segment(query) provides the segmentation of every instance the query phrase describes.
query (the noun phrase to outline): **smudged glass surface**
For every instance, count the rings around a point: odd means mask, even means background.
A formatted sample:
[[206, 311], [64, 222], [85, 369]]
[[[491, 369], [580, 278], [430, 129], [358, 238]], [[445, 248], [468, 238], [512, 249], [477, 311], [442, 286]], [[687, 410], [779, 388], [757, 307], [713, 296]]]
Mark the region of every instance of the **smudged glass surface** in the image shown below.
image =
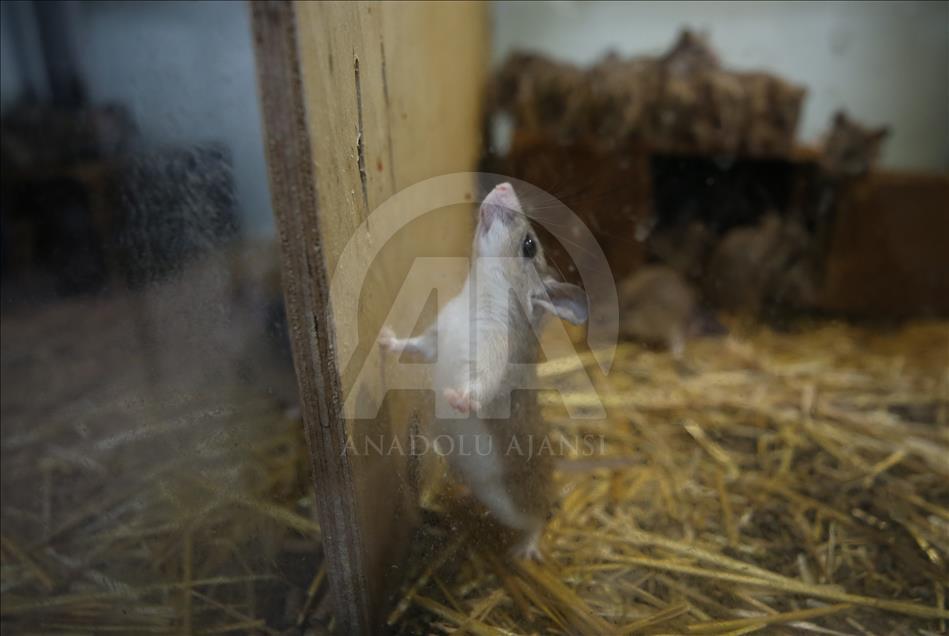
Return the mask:
[[3, 632], [186, 633], [225, 628], [242, 633], [304, 624], [325, 590], [311, 484], [286, 327], [257, 98], [249, 10], [243, 3], [7, 3], [3, 4], [2, 217], [2, 416]]

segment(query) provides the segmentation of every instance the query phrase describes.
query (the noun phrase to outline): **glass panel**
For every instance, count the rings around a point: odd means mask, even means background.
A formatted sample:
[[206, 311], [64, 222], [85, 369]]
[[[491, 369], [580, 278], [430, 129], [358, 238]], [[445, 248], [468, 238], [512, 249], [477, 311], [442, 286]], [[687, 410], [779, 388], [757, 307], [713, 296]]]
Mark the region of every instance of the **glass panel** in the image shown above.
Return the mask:
[[[2, 2], [2, 106], [2, 428], [2, 609], [4, 633], [321, 633], [339, 631], [330, 614], [329, 577], [376, 597], [397, 586], [396, 595], [369, 609], [397, 633], [945, 633], [949, 506], [949, 3], [524, 3], [414, 5], [398, 4], [293, 4], [301, 90], [317, 192], [322, 257], [341, 268], [341, 288], [326, 291], [336, 312], [317, 332], [354, 355], [337, 371], [358, 405], [385, 405], [375, 420], [340, 411], [347, 435], [351, 482], [329, 484], [356, 501], [333, 536], [354, 563], [326, 572], [288, 337], [262, 139], [250, 9], [245, 3]], [[497, 284], [457, 314], [443, 314], [452, 297], [481, 280]], [[417, 220], [395, 229], [378, 211]], [[404, 286], [417, 306], [392, 309]], [[507, 256], [509, 268], [492, 269], [481, 257]], [[336, 617], [363, 620], [356, 600]], [[494, 24], [489, 45], [480, 36], [480, 16]], [[428, 271], [402, 285], [422, 256]], [[483, 105], [483, 121], [457, 103]], [[409, 558], [391, 558], [410, 537]]]
[[285, 320], [258, 105], [249, 10], [244, 3], [3, 3], [2, 364], [3, 633], [133, 633], [248, 632], [285, 629], [326, 613], [319, 536]]

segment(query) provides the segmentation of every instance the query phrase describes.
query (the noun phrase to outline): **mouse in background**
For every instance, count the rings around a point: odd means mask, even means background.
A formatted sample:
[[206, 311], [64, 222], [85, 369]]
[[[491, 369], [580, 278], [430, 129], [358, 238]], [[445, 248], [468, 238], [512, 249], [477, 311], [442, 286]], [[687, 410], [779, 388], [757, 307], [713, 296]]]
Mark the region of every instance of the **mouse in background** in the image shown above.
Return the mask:
[[661, 345], [668, 349], [676, 363], [685, 371], [684, 357], [687, 340], [693, 337], [708, 335], [723, 335], [727, 332], [714, 314], [701, 306], [698, 293], [677, 270], [667, 265], [654, 264], [642, 267], [634, 272], [620, 283], [617, 290], [620, 304], [620, 336], [640, 342], [648, 346]]
[[769, 212], [762, 217], [757, 225], [737, 227], [728, 232], [715, 249], [709, 262], [705, 285], [705, 295], [720, 309], [752, 320], [772, 318], [776, 308], [783, 306], [806, 307], [812, 304], [816, 296], [817, 284], [811, 263], [813, 259], [812, 238], [801, 222], [792, 218], [783, 218], [775, 212]]
[[541, 559], [539, 544], [551, 504], [552, 456], [536, 452], [546, 434], [535, 390], [517, 390], [535, 385], [539, 327], [548, 314], [579, 325], [587, 320], [587, 296], [580, 287], [554, 279], [545, 258], [544, 250], [510, 183], [497, 184], [482, 202], [472, 248], [472, 264], [461, 292], [442, 308], [433, 324], [418, 337], [398, 338], [386, 327], [378, 340], [383, 351], [397, 355], [404, 352], [435, 363], [434, 384], [436, 399], [435, 439], [451, 440], [451, 450], [444, 452], [453, 477], [467, 488], [502, 525], [520, 534], [512, 552], [516, 557]]
[[823, 151], [820, 163], [821, 167], [828, 176], [836, 178], [852, 178], [864, 176], [873, 170], [882, 154], [883, 144], [890, 134], [889, 126], [884, 126], [873, 128], [862, 124], [852, 119], [843, 111], [837, 111], [834, 115], [830, 128], [823, 142]]
[[647, 254], [655, 260], [667, 266], [676, 272], [687, 282], [695, 284], [701, 281], [709, 257], [717, 240], [717, 235], [711, 227], [697, 219], [687, 223], [650, 232], [647, 241]]

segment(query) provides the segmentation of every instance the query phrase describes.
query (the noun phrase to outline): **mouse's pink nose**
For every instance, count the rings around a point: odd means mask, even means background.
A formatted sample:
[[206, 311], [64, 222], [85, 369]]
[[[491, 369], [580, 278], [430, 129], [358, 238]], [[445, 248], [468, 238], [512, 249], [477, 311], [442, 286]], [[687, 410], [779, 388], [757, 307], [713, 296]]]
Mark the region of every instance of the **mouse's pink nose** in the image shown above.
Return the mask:
[[520, 211], [520, 204], [512, 186], [506, 182], [498, 185], [492, 190], [484, 200], [484, 204], [496, 206], [515, 211]]
[[488, 230], [495, 219], [499, 219], [503, 222], [507, 222], [512, 219], [514, 214], [521, 212], [520, 204], [512, 186], [508, 183], [503, 183], [498, 185], [485, 197], [480, 208], [482, 230]]

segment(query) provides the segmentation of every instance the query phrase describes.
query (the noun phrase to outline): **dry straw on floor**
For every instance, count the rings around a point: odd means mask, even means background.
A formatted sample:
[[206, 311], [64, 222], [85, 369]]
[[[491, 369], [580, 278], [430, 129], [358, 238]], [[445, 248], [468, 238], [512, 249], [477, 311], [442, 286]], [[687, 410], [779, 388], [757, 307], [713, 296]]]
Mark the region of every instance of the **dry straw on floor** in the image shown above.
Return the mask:
[[[150, 456], [139, 448], [132, 462], [123, 453], [91, 470], [77, 469], [71, 462], [93, 461], [96, 441], [63, 449], [37, 463], [5, 454], [4, 461], [19, 462], [23, 489], [43, 498], [53, 520], [48, 533], [27, 534], [19, 529], [39, 525], [28, 506], [4, 501], [2, 600], [3, 633], [43, 634], [240, 633], [278, 634], [271, 626], [304, 624], [325, 576], [320, 564], [319, 529], [306, 508], [313, 495], [301, 494], [309, 482], [296, 422], [281, 422], [280, 415], [260, 400], [233, 403], [245, 413], [242, 418], [229, 411], [210, 435], [188, 435], [191, 441], [172, 456], [156, 438], [149, 441], [160, 449]], [[248, 420], [265, 425], [271, 434], [250, 439], [233, 430], [246, 427]]]
[[[890, 332], [835, 325], [782, 334], [763, 329], [745, 337], [693, 342], [689, 352], [690, 373], [676, 368], [668, 356], [623, 344], [609, 377], [591, 374], [609, 413], [603, 420], [570, 420], [558, 395], [545, 395], [551, 427], [568, 439], [578, 434], [603, 435], [603, 456], [565, 457], [556, 478], [560, 496], [544, 539], [545, 563], [516, 563], [493, 549], [480, 532], [438, 516], [426, 527], [423, 553], [390, 620], [398, 633], [741, 634], [745, 633], [928, 634], [947, 630], [946, 587], [949, 546], [949, 324], [934, 322]], [[244, 395], [201, 405], [186, 397], [155, 412], [115, 395], [78, 400], [72, 399], [33, 428], [4, 430], [3, 629], [28, 633], [299, 633], [314, 609], [326, 616], [326, 574], [319, 565], [318, 529], [311, 520], [309, 478], [300, 431], [267, 401]], [[558, 381], [568, 402], [582, 407], [594, 398], [575, 389], [578, 369], [551, 361], [543, 371]]]
[[302, 428], [267, 396], [223, 374], [203, 374], [203, 367], [179, 364], [175, 390], [152, 382], [142, 361], [125, 304], [121, 299], [57, 304], [28, 316], [3, 316], [2, 554], [0, 618], [4, 634], [278, 633], [278, 628], [304, 623], [326, 589]]
[[[740, 634], [753, 633], [876, 634], [944, 634], [949, 617], [946, 607], [949, 510], [949, 324], [920, 324], [891, 333], [832, 324], [787, 334], [762, 329], [745, 337], [695, 342], [689, 352], [690, 373], [675, 368], [668, 355], [623, 344], [611, 375], [594, 379], [609, 416], [601, 421], [567, 419], [559, 396], [544, 396], [554, 429], [572, 440], [578, 432], [604, 436], [604, 456], [564, 458], [558, 474], [559, 502], [545, 536], [545, 563], [515, 563], [463, 534], [451, 542], [451, 533], [436, 525], [428, 530], [433, 548], [389, 621], [402, 633]], [[543, 372], [560, 379], [566, 402], [585, 406], [597, 397], [569, 389], [578, 370], [553, 362]]]

